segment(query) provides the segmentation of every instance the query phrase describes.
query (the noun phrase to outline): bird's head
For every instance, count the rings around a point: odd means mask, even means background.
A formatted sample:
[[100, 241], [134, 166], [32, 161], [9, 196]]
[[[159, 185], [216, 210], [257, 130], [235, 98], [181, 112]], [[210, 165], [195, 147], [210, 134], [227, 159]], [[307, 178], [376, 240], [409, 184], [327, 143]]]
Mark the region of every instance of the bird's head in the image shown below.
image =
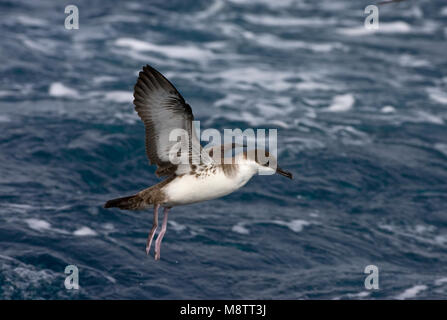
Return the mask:
[[266, 150], [255, 149], [250, 151], [244, 152], [244, 157], [257, 171], [258, 175], [266, 175], [279, 174], [293, 180], [293, 174], [279, 167], [277, 163], [277, 159]]

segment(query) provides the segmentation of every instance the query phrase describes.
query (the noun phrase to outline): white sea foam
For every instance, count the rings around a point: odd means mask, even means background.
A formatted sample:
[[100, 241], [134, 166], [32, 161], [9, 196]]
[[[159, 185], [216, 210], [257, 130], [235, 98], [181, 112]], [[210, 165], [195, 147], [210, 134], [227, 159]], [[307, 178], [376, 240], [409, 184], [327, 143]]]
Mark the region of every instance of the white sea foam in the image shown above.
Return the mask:
[[344, 112], [350, 110], [353, 106], [355, 102], [353, 95], [349, 94], [346, 94], [342, 95], [338, 95], [334, 97], [333, 97], [331, 105], [327, 108], [324, 110], [331, 112]]
[[22, 213], [24, 213], [28, 212], [34, 208], [33, 206], [25, 204], [17, 204], [11, 203], [7, 203], [3, 205], [5, 205], [10, 208], [11, 208], [15, 211]]
[[50, 280], [54, 278], [54, 275], [48, 270], [34, 270], [26, 267], [18, 266], [13, 269], [15, 273], [17, 273], [22, 280], [28, 282], [28, 284], [36, 284], [43, 281], [45, 282]]
[[44, 220], [31, 218], [30, 219], [26, 219], [25, 221], [31, 229], [37, 230], [38, 231], [42, 231], [51, 229], [51, 224]]
[[132, 103], [133, 99], [133, 93], [128, 91], [109, 91], [111, 92], [106, 92], [104, 96], [105, 100], [112, 101], [119, 103]]
[[290, 128], [290, 125], [283, 121], [279, 120], [271, 120], [267, 122], [270, 124], [281, 128], [287, 129]]
[[440, 278], [435, 280], [435, 284], [436, 286], [440, 286], [446, 283], [447, 283], [447, 277], [442, 277], [444, 278]]
[[433, 232], [436, 228], [434, 226], [428, 225], [416, 225], [414, 228], [415, 232], [421, 234], [423, 234], [429, 232]]
[[362, 145], [366, 143], [370, 143], [371, 142], [371, 138], [369, 137], [367, 133], [361, 131], [351, 126], [339, 125], [341, 126], [337, 125], [330, 128], [329, 127], [329, 132], [331, 132], [333, 136], [334, 135], [340, 137], [341, 140], [346, 144]]
[[281, 50], [300, 49], [307, 49], [316, 52], [326, 53], [338, 49], [346, 51], [348, 48], [340, 43], [315, 43], [303, 41], [295, 40], [289, 40], [283, 39], [271, 34], [256, 34], [249, 32], [245, 32], [244, 35], [248, 38], [262, 45]]
[[396, 21], [394, 22], [385, 23], [381, 22], [379, 25], [379, 32], [386, 33], [408, 33], [412, 30], [411, 26], [407, 23], [403, 21]]
[[116, 279], [111, 276], [104, 274], [103, 275], [106, 279], [112, 283], [116, 283], [117, 281]]
[[20, 24], [27, 26], [34, 27], [46, 26], [48, 23], [47, 21], [39, 18], [27, 16], [20, 15], [16, 17], [16, 21]]
[[46, 54], [52, 54], [56, 48], [56, 44], [52, 40], [46, 39], [31, 39], [25, 36], [20, 36], [18, 37], [23, 43], [23, 44], [34, 51], [39, 51]]
[[0, 123], [4, 123], [11, 122], [11, 118], [9, 116], [5, 115], [0, 115]]
[[447, 144], [440, 143], [436, 143], [435, 145], [434, 143], [434, 148], [442, 153], [446, 156], [447, 156]]
[[219, 116], [222, 118], [232, 121], [242, 121], [247, 123], [251, 125], [249, 126], [256, 127], [266, 123], [267, 121], [262, 117], [257, 116], [252, 113], [245, 111], [244, 111], [240, 113], [225, 113]]
[[216, 107], [227, 106], [234, 106], [239, 104], [237, 103], [241, 103], [245, 101], [246, 99], [244, 96], [236, 94], [230, 93], [225, 96], [225, 97], [214, 102], [214, 106]]
[[228, 43], [225, 41], [212, 41], [204, 44], [205, 47], [209, 49], [219, 50], [224, 49], [228, 46]]
[[39, 231], [49, 231], [57, 233], [66, 234], [71, 234], [67, 230], [55, 228], [48, 222], [44, 220], [40, 219], [31, 218], [29, 219], [24, 220], [28, 225], [31, 229]]
[[281, 8], [289, 7], [292, 5], [296, 6], [297, 2], [294, 0], [277, 0], [272, 2], [271, 0], [227, 0], [229, 1], [235, 3], [239, 5], [257, 5], [261, 4], [266, 6], [270, 8], [276, 8], [274, 9]]
[[114, 231], [115, 229], [114, 225], [111, 223], [106, 223], [102, 225], [103, 228], [108, 231]]
[[406, 8], [406, 9], [401, 11], [402, 15], [402, 16], [407, 17], [420, 19], [424, 17], [424, 14], [420, 7], [416, 6], [412, 6], [411, 8]]
[[73, 234], [76, 236], [93, 236], [97, 235], [97, 233], [89, 227], [84, 226], [74, 231]]
[[267, 26], [272, 27], [296, 27], [300, 26], [304, 27], [309, 26], [325, 26], [330, 25], [336, 23], [336, 19], [322, 19], [314, 17], [312, 18], [307, 18], [287, 17], [283, 16], [261, 15], [246, 14], [242, 17], [248, 22], [254, 24]]
[[431, 65], [429, 61], [423, 59], [419, 59], [411, 55], [405, 54], [403, 55], [402, 55], [398, 58], [398, 62], [401, 66], [408, 67], [415, 67], [413, 68], [420, 67], [427, 67]]
[[137, 51], [149, 51], [156, 52], [165, 56], [176, 59], [181, 59], [201, 61], [206, 60], [212, 56], [212, 52], [206, 49], [202, 49], [195, 46], [182, 45], [177, 46], [171, 45], [159, 45], [131, 38], [120, 38], [115, 41], [115, 45], [121, 47], [125, 47]]
[[59, 82], [55, 82], [50, 85], [49, 90], [49, 95], [55, 97], [65, 97], [78, 98], [79, 94], [77, 90], [70, 88]]
[[305, 220], [297, 219], [289, 222], [278, 220], [273, 221], [273, 223], [279, 225], [288, 227], [288, 228], [294, 232], [301, 232], [305, 226], [307, 226], [311, 224], [311, 223]]
[[250, 233], [249, 228], [248, 230], [245, 226], [245, 223], [241, 222], [240, 222], [232, 227], [232, 231], [236, 233], [247, 235]]
[[338, 33], [349, 36], [361, 36], [371, 34], [373, 34], [377, 32], [377, 30], [369, 29], [364, 28], [363, 26], [358, 26], [360, 27], [339, 28], [337, 30]]
[[1, 97], [14, 96], [16, 92], [12, 91], [4, 90], [0, 90], [0, 99]]
[[397, 226], [395, 225], [379, 224], [379, 229], [385, 230], [394, 234], [398, 236], [416, 240], [421, 243], [425, 244], [429, 244], [433, 246], [445, 246], [447, 243], [447, 234], [442, 234], [434, 235], [437, 230], [435, 226], [429, 225], [419, 225], [403, 227]]
[[298, 219], [294, 219], [296, 220], [286, 221], [281, 220], [263, 221], [258, 221], [250, 223], [246, 222], [240, 222], [233, 226], [231, 230], [236, 233], [247, 235], [250, 234], [250, 230], [247, 227], [247, 225], [264, 224], [262, 223], [274, 224], [282, 226], [284, 226], [297, 233], [302, 231], [306, 225], [307, 226], [308, 226], [312, 224], [311, 222], [304, 220]]
[[401, 300], [409, 299], [414, 298], [420, 293], [423, 291], [427, 290], [429, 288], [425, 285], [417, 285], [410, 288], [405, 290], [405, 291], [397, 296], [396, 295], [396, 299]]
[[258, 103], [257, 102], [256, 107], [264, 117], [268, 118], [272, 117], [277, 116], [283, 112], [282, 108], [274, 107], [276, 106], [269, 105], [262, 103]]
[[122, 113], [124, 112], [116, 112], [114, 115], [115, 118], [120, 120], [128, 124], [134, 124], [140, 120], [137, 114], [138, 113], [132, 112], [133, 113], [128, 112]]
[[385, 23], [381, 21], [377, 30], [372, 29], [368, 29], [363, 26], [354, 27], [346, 28], [338, 28], [337, 31], [338, 33], [349, 36], [361, 36], [370, 34], [381, 33], [391, 34], [398, 33], [408, 33], [412, 31], [411, 26], [407, 23], [403, 21], [397, 21], [393, 22]]
[[173, 230], [178, 232], [182, 231], [186, 229], [186, 226], [178, 223], [175, 221], [171, 220], [167, 223], [169, 223], [171, 229], [173, 229]]
[[[284, 99], [280, 98], [268, 102], [263, 100], [253, 104], [259, 112], [259, 116], [249, 112], [244, 111], [240, 114], [234, 113], [227, 113], [219, 116], [232, 121], [238, 121], [242, 120], [249, 123], [254, 126], [268, 123], [283, 128], [289, 128], [290, 124], [285, 121], [277, 119], [279, 116], [283, 116], [288, 114], [294, 110], [294, 108], [289, 97]], [[229, 94], [225, 97], [215, 102], [213, 106], [220, 107], [224, 106], [232, 108], [239, 107], [244, 110], [248, 108], [242, 107], [247, 104], [247, 100], [241, 95]]]
[[385, 106], [380, 110], [383, 113], [395, 113], [396, 111], [394, 107], [389, 105]]
[[416, 112], [416, 118], [410, 119], [409, 118], [408, 122], [425, 122], [437, 124], [444, 124], [444, 120], [440, 117], [423, 111], [419, 110], [417, 111]]
[[226, 83], [232, 86], [236, 86], [240, 89], [244, 87], [248, 89], [252, 88], [253, 85], [258, 85], [267, 90], [276, 91], [283, 91], [292, 87], [291, 83], [285, 81], [289, 78], [294, 76], [294, 74], [288, 72], [280, 71], [264, 70], [259, 68], [249, 67], [239, 68], [227, 69], [216, 74], [211, 75], [206, 77], [212, 79], [224, 79]]
[[124, 47], [110, 48], [111, 52], [116, 53], [114, 54], [124, 55], [134, 60], [139, 61], [145, 64], [147, 63], [155, 65], [171, 65], [171, 64], [169, 60], [171, 59], [165, 59], [164, 57], [156, 58], [153, 54], [147, 53], [149, 54], [144, 54], [140, 51], [133, 50], [123, 46]]
[[98, 76], [93, 78], [93, 83], [98, 84], [102, 84], [100, 83], [115, 81], [116, 78], [115, 78], [111, 76]]
[[439, 245], [444, 246], [447, 242], [447, 236], [445, 235], [438, 235], [434, 238], [434, 242]]
[[239, 120], [242, 120], [248, 123], [252, 126], [255, 127], [266, 123], [266, 119], [263, 117], [261, 117], [257, 116], [250, 112], [245, 111], [240, 114]]
[[308, 91], [325, 90], [325, 91], [334, 89], [333, 87], [327, 84], [321, 83], [323, 82], [309, 81], [304, 81], [297, 84], [296, 83], [296, 88], [301, 91]]
[[349, 298], [363, 298], [367, 297], [372, 293], [367, 291], [361, 291], [363, 292], [355, 293], [348, 293], [346, 296]]
[[429, 98], [438, 103], [443, 104], [447, 104], [447, 93], [439, 88], [435, 87], [436, 88], [428, 88], [426, 89], [429, 96]]
[[211, 5], [204, 10], [200, 12], [196, 15], [196, 18], [201, 19], [210, 18], [208, 17], [213, 16], [215, 15], [224, 8], [225, 4], [225, 2], [221, 0], [216, 0], [212, 2]]
[[118, 14], [114, 15], [108, 15], [104, 16], [101, 20], [106, 23], [115, 23], [122, 22], [133, 23], [137, 23], [141, 22], [141, 19], [138, 17], [134, 15], [127, 15]]
[[385, 230], [391, 232], [395, 232], [396, 230], [395, 226], [387, 224], [379, 224], [378, 227], [383, 230]]
[[2, 286], [2, 299], [13, 299], [18, 297], [18, 296], [24, 299], [39, 299], [36, 295], [36, 289], [50, 286], [51, 282], [58, 276], [51, 270], [47, 269], [37, 268], [31, 264], [27, 264], [15, 258], [2, 255], [0, 255], [0, 270], [5, 285]]

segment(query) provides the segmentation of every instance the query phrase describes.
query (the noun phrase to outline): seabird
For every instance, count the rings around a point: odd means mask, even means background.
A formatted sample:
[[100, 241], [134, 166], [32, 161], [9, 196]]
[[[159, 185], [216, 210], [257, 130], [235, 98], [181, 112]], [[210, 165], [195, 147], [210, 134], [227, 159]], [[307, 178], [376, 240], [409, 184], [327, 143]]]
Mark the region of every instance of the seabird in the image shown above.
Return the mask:
[[[228, 150], [232, 150], [236, 147], [235, 143], [207, 148], [202, 148], [194, 130], [192, 122], [194, 118], [191, 107], [176, 89], [172, 83], [153, 67], [146, 65], [140, 73], [134, 89], [134, 101], [135, 109], [145, 126], [146, 142], [146, 152], [150, 164], [158, 166], [155, 173], [158, 177], [166, 176], [166, 180], [130, 196], [110, 200], [105, 203], [104, 208], [111, 208], [116, 207], [123, 210], [141, 210], [153, 206], [154, 211], [153, 224], [148, 236], [146, 246], [146, 255], [150, 252], [151, 244], [158, 226], [158, 211], [160, 206], [164, 207], [163, 223], [155, 244], [155, 260], [159, 260], [161, 243], [166, 231], [169, 211], [172, 207], [200, 202], [225, 196], [237, 190], [246, 184], [255, 173], [279, 174], [292, 179], [292, 174], [278, 167], [260, 163], [257, 158], [258, 153], [242, 152], [234, 156], [231, 161], [218, 161], [213, 159], [213, 152], [221, 151], [222, 160], [224, 153]], [[188, 133], [189, 141], [187, 141], [188, 159], [187, 163], [174, 164], [170, 159], [169, 153], [179, 142], [169, 140], [169, 133], [177, 129], [181, 129]], [[269, 156], [270, 161], [276, 161], [273, 156]]]

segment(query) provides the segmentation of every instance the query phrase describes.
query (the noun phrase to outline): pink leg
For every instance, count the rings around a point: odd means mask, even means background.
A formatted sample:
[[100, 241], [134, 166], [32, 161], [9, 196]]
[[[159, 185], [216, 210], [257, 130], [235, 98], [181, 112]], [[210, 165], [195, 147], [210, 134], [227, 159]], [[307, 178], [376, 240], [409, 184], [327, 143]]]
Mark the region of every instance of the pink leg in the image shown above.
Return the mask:
[[155, 234], [155, 232], [158, 226], [158, 210], [160, 206], [161, 205], [158, 204], [154, 205], [154, 214], [153, 225], [151, 230], [148, 236], [146, 246], [146, 254], [149, 255], [151, 244]]
[[160, 255], [161, 243], [167, 228], [167, 225], [169, 208], [165, 207], [164, 210], [164, 214], [162, 227], [160, 232], [156, 240], [155, 253], [155, 260], [159, 260], [160, 259]]

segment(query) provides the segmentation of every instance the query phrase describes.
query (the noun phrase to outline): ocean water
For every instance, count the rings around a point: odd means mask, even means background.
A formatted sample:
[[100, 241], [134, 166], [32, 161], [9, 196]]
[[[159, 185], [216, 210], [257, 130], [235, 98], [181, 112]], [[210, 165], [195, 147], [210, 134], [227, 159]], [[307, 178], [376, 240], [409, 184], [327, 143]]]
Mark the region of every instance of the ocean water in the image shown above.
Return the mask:
[[[373, 33], [364, 28], [364, 9], [370, 1], [297, 0], [125, 1], [74, 1], [79, 9], [79, 30], [65, 30], [64, 1], [0, 1], [0, 297], [4, 299], [443, 299], [447, 297], [447, 3], [441, 0], [409, 1], [380, 7], [380, 29]], [[144, 129], [132, 106], [132, 91], [139, 69], [149, 63], [166, 75], [186, 98], [202, 128], [278, 128], [278, 164], [295, 174], [293, 182], [280, 176], [256, 176], [238, 192], [217, 200], [172, 209], [159, 262], [145, 255], [145, 241], [152, 224], [152, 211], [132, 212], [102, 209], [105, 200], [131, 194], [158, 182], [144, 152]], [[65, 290], [65, 266], [78, 266], [80, 290]], [[379, 269], [379, 290], [366, 290], [364, 269], [371, 264]]]

